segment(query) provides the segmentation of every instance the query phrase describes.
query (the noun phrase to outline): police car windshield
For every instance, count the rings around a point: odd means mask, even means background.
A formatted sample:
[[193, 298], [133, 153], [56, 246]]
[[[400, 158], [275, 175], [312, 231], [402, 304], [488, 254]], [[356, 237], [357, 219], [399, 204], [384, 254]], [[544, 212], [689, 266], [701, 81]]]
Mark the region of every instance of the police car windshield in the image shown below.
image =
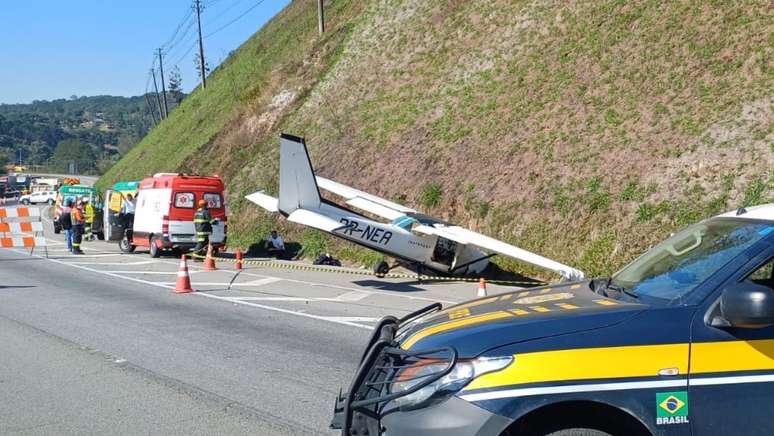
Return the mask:
[[713, 274], [753, 244], [763, 238], [774, 230], [774, 226], [765, 222], [755, 222], [740, 220], [716, 219], [692, 225], [652, 248], [613, 276], [611, 284], [641, 296], [647, 296], [665, 300], [673, 300], [684, 296], [691, 292]]

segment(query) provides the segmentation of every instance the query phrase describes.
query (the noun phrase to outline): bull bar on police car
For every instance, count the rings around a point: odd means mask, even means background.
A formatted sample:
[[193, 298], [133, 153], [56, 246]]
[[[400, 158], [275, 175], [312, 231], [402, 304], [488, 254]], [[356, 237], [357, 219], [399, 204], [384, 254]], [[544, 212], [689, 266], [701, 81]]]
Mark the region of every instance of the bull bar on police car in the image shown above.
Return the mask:
[[[400, 318], [386, 316], [379, 321], [360, 360], [358, 368], [347, 393], [339, 393], [336, 400], [331, 428], [342, 430], [342, 435], [347, 436], [356, 434], [381, 434], [377, 428], [375, 433], [367, 430], [378, 424], [379, 419], [390, 411], [382, 410], [387, 403], [410, 395], [448, 375], [454, 368], [458, 359], [457, 349], [449, 346], [411, 352], [402, 349], [397, 345], [396, 336], [400, 327], [423, 316], [442, 309], [441, 303], [435, 303]], [[421, 362], [430, 359], [441, 367], [429, 373], [401, 378], [402, 383], [422, 380], [412, 386], [396, 393], [392, 387], [398, 382], [398, 375], [410, 373], [421, 367]]]

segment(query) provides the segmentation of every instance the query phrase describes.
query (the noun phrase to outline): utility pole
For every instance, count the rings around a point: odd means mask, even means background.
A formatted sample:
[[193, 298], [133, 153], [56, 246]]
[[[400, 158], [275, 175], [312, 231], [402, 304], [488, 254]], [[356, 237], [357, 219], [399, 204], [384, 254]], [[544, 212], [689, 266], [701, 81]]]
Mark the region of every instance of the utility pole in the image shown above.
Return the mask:
[[151, 69], [151, 73], [153, 78], [153, 82], [156, 96], [158, 111], [159, 109], [159, 119], [162, 120], [164, 119], [164, 115], [162, 106], [161, 101], [158, 90], [155, 73], [155, 69]]
[[200, 64], [201, 83], [202, 89], [206, 89], [205, 62], [203, 44], [201, 22], [201, 11], [202, 9], [200, 0], [195, 0], [195, 8], [197, 17], [198, 31], [199, 58]]
[[158, 123], [155, 116], [151, 102], [148, 96], [148, 95], [147, 91], [145, 94], [145, 98], [148, 109], [149, 112], [152, 118], [154, 126], [158, 124]]
[[163, 68], [163, 63], [162, 50], [160, 47], [158, 50], [158, 55], [160, 66], [160, 77], [162, 88], [162, 95], [164, 107], [164, 112], [165, 118], [168, 117], [168, 108], [166, 92], [165, 87], [165, 82]]
[[318, 26], [319, 34], [321, 35], [325, 32], [324, 10], [323, 0], [317, 0], [318, 8]]

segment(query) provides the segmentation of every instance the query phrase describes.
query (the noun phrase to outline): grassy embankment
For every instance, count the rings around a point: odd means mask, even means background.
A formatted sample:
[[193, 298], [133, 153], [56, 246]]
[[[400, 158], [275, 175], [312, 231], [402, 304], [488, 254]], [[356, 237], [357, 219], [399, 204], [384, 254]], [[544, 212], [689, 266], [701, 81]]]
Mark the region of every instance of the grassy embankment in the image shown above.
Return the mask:
[[[771, 201], [774, 194], [774, 27], [765, 3], [622, 1], [577, 2], [392, 0], [388, 2], [331, 0], [328, 13], [330, 29], [322, 38], [316, 34], [315, 1], [295, 0], [211, 75], [206, 91], [198, 90], [99, 181], [103, 184], [170, 170], [222, 174], [229, 187], [234, 242], [248, 246], [278, 223], [242, 198], [259, 187], [277, 189], [276, 137], [281, 130], [307, 137], [318, 173], [460, 223], [583, 269], [593, 275], [609, 273], [676, 228], [730, 208]], [[377, 255], [292, 225], [281, 229], [304, 244], [309, 255], [325, 250], [360, 263], [371, 263]], [[524, 270], [524, 266], [502, 260], [504, 267]]]

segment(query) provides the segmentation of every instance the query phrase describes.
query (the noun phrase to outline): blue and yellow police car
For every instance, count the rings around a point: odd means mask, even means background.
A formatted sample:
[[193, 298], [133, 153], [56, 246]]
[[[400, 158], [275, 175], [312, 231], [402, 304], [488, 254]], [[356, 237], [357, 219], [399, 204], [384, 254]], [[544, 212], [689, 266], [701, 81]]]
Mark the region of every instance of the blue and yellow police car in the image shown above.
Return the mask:
[[605, 435], [774, 435], [774, 203], [731, 212], [691, 225], [652, 248], [611, 277], [517, 291], [482, 298], [444, 309], [438, 303], [402, 318], [386, 317], [376, 327], [350, 386], [336, 400], [332, 428], [341, 429], [343, 435], [496, 435], [600, 436]]

